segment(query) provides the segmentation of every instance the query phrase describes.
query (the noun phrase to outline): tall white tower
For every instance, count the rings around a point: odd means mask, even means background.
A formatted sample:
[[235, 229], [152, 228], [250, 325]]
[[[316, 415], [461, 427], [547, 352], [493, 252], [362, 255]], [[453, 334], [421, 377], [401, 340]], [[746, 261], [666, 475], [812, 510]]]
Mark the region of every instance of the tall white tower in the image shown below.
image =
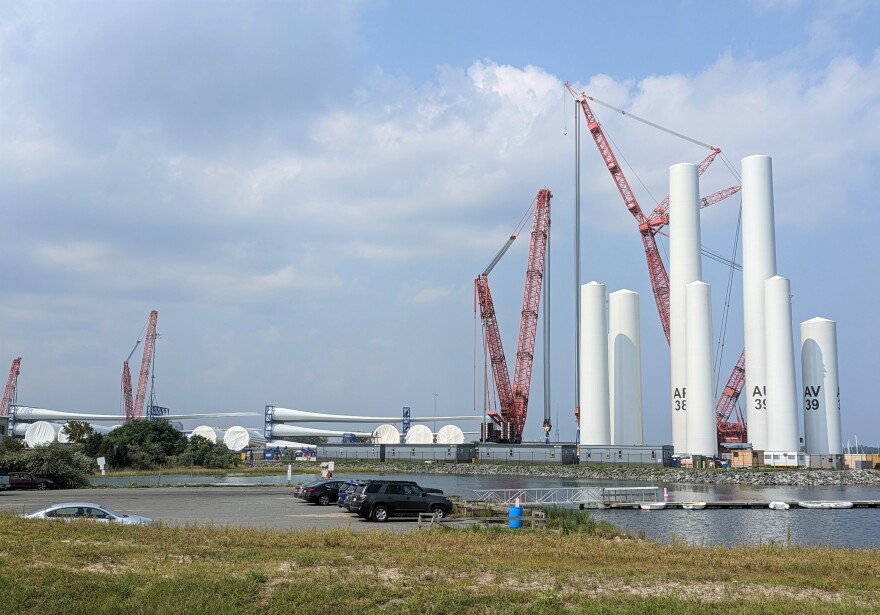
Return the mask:
[[682, 163], [670, 167], [670, 202], [669, 211], [670, 225], [670, 334], [672, 439], [675, 454], [687, 453], [687, 393], [686, 286], [701, 279], [701, 237], [699, 211], [699, 180], [698, 167], [692, 164]]
[[629, 290], [621, 290], [609, 294], [609, 354], [611, 425], [612, 444], [627, 445], [643, 445], [643, 417], [640, 336], [639, 305], [639, 294]]
[[766, 358], [765, 354], [764, 281], [776, 275], [775, 225], [772, 179], [772, 159], [767, 155], [754, 155], [742, 159], [743, 292], [744, 307], [743, 311], [745, 348], [745, 397], [749, 440], [755, 450], [768, 450]]
[[802, 378], [804, 393], [805, 452], [809, 454], [842, 454], [840, 405], [837, 334], [835, 321], [817, 317], [800, 324]]
[[691, 454], [710, 456], [716, 456], [718, 452], [714, 396], [714, 367], [712, 341], [711, 292], [710, 285], [697, 280], [687, 285], [686, 291], [687, 313], [686, 336], [687, 340], [687, 399], [688, 403], [687, 416], [687, 452]]
[[799, 437], [797, 403], [797, 390], [793, 346], [791, 299], [790, 281], [782, 276], [775, 276], [765, 281], [765, 316], [766, 344], [765, 348], [767, 388], [769, 404], [766, 410], [767, 422], [767, 450], [783, 452], [799, 452]]
[[611, 445], [610, 424], [610, 403], [608, 357], [608, 338], [606, 292], [606, 286], [595, 281], [581, 286], [581, 315], [580, 372], [579, 376], [581, 407], [581, 424], [580, 445]]

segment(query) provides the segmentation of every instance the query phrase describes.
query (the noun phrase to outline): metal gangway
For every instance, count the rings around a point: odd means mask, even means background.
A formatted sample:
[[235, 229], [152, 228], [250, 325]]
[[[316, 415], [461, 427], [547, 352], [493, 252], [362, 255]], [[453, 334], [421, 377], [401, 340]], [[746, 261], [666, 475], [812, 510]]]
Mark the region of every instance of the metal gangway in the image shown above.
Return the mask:
[[570, 487], [566, 488], [493, 489], [489, 490], [474, 490], [478, 502], [508, 506], [519, 505], [525, 507], [538, 507], [550, 505], [561, 506], [578, 506], [582, 508], [600, 508], [617, 503], [657, 501], [658, 487], [650, 487], [598, 488], [592, 487]]

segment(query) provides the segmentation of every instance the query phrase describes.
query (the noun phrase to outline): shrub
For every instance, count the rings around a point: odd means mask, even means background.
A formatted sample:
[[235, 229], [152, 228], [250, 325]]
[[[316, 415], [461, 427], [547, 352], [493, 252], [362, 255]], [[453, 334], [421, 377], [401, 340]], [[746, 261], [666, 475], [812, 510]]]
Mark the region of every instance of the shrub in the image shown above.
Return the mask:
[[187, 446], [187, 441], [183, 434], [164, 421], [154, 420], [138, 420], [126, 425], [121, 426], [103, 437], [99, 449], [101, 455], [105, 457], [109, 465], [114, 468], [132, 467], [138, 469], [152, 469], [167, 462], [167, 458], [182, 453]]
[[0, 453], [0, 466], [6, 467], [11, 471], [22, 471], [53, 480], [60, 488], [77, 488], [89, 486], [89, 476], [95, 468], [95, 460], [86, 456], [75, 449], [58, 443], [54, 443], [44, 446]]

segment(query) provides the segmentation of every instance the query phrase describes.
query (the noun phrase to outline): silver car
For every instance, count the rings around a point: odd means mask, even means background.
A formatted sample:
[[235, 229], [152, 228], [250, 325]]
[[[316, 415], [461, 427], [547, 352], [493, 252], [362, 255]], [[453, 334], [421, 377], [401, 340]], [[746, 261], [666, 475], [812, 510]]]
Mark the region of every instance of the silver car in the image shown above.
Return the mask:
[[42, 510], [22, 516], [29, 519], [47, 519], [69, 521], [84, 519], [104, 523], [112, 522], [130, 525], [152, 525], [153, 519], [141, 516], [122, 514], [99, 504], [79, 502], [54, 504]]

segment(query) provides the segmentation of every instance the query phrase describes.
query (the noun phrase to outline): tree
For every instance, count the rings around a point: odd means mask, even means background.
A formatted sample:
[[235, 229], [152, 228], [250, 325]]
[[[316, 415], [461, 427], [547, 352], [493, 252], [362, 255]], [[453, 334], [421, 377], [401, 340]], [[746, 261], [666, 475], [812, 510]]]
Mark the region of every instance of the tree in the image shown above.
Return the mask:
[[93, 433], [86, 438], [82, 443], [83, 447], [83, 452], [87, 457], [94, 458], [101, 456], [101, 447], [103, 440], [103, 435], [94, 431]]
[[139, 469], [152, 469], [167, 462], [167, 458], [181, 453], [187, 448], [187, 439], [167, 422], [158, 420], [138, 420], [126, 425], [122, 425], [103, 437], [99, 451], [106, 459], [109, 465], [116, 468], [131, 467]]
[[84, 443], [88, 437], [95, 433], [90, 424], [84, 421], [68, 421], [61, 431], [67, 435], [71, 443]]
[[199, 435], [195, 435], [190, 437], [187, 447], [181, 454], [177, 456], [177, 462], [181, 465], [196, 465], [208, 468], [228, 468], [238, 456], [233, 453], [222, 443], [213, 444], [207, 439]]
[[4, 437], [0, 442], [0, 454], [6, 453], [23, 451], [25, 447], [24, 441], [13, 437]]
[[209, 468], [228, 468], [234, 460], [238, 458], [237, 454], [230, 451], [226, 445], [222, 443], [218, 443], [212, 447], [205, 456], [203, 460], [204, 467]]

